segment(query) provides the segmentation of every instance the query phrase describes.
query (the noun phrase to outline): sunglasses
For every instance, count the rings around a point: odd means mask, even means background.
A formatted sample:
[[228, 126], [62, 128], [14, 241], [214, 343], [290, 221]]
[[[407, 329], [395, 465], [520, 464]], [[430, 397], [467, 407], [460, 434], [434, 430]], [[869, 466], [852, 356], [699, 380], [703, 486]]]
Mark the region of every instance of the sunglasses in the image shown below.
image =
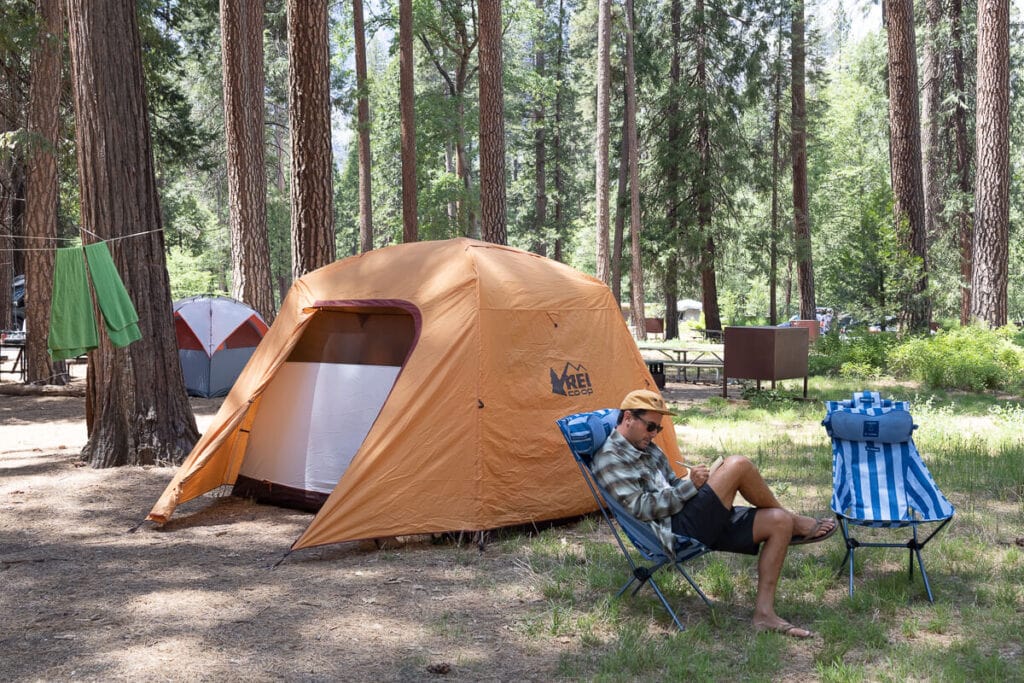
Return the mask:
[[633, 418], [639, 420], [644, 423], [646, 427], [646, 431], [650, 433], [660, 434], [664, 427], [661, 425], [652, 421], [649, 421], [639, 417], [634, 414]]

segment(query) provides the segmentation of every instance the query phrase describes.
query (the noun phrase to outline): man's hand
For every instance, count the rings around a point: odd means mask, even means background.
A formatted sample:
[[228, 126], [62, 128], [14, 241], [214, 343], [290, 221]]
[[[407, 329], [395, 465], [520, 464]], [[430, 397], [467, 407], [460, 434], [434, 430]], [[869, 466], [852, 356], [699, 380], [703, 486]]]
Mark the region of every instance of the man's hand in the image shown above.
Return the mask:
[[689, 477], [696, 488], [699, 488], [707, 482], [710, 472], [709, 468], [704, 465], [696, 465], [689, 468]]

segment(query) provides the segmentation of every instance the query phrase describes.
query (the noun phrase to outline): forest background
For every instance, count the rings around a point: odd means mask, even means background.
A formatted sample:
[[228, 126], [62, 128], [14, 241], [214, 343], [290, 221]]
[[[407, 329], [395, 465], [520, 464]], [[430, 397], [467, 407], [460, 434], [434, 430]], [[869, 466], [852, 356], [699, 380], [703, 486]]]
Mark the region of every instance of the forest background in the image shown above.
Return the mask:
[[[709, 243], [722, 324], [768, 323], [772, 253], [777, 260], [778, 322], [800, 312], [796, 281], [790, 149], [791, 34], [788, 5], [766, 2], [689, 4], [679, 9], [683, 50], [674, 50], [670, 2], [654, 2], [635, 7], [635, 66], [644, 292], [658, 315], [680, 298], [703, 300]], [[914, 255], [900, 245], [891, 177], [886, 38], [878, 9], [859, 3], [807, 3], [807, 190], [816, 303], [865, 321], [897, 315]], [[504, 103], [508, 243], [562, 260], [590, 274], [598, 271], [594, 177], [597, 3], [568, 0], [513, 0], [504, 4]], [[173, 296], [233, 292], [218, 2], [209, 0], [139, 0], [138, 9], [164, 241]], [[476, 6], [474, 2], [414, 2], [417, 220], [420, 240], [480, 235]], [[957, 214], [974, 209], [957, 176], [954, 110], [965, 104], [968, 142], [974, 147], [976, 8], [960, 8], [966, 31], [951, 37], [948, 5], [938, 23], [929, 27], [923, 7], [918, 13], [918, 54], [932, 41], [941, 55], [942, 105], [932, 115], [939, 134], [939, 209], [928, 227], [928, 284], [934, 320], [958, 319], [963, 282]], [[383, 2], [366, 6], [368, 126], [372, 157], [372, 247], [402, 241], [397, 5]], [[268, 0], [264, 15], [266, 220], [275, 303], [280, 303], [292, 280], [287, 21], [285, 0]], [[359, 182], [352, 4], [329, 4], [333, 232], [337, 258], [359, 253]], [[19, 240], [19, 186], [34, 140], [25, 130], [36, 20], [32, 2], [5, 3], [0, 43], [5, 69], [1, 230]], [[624, 8], [612, 7], [610, 187], [613, 227], [622, 251], [607, 276], [620, 298], [630, 291], [630, 215], [624, 147]], [[1016, 237], [1024, 199], [1016, 181], [1021, 165], [1020, 41], [1011, 40], [1009, 318], [1024, 318], [1024, 254]], [[75, 238], [80, 222], [73, 108], [65, 58], [59, 140], [59, 236]], [[957, 92], [950, 57], [955, 37], [961, 41], [964, 76]], [[696, 141], [698, 119], [706, 120], [710, 159], [702, 159]], [[14, 275], [25, 271], [17, 250], [9, 261]], [[666, 170], [673, 161], [679, 169], [674, 188]], [[669, 75], [673, 53], [683, 78]]]
[[539, 0], [383, 0], [364, 7], [362, 0], [15, 0], [0, 7], [0, 283], [24, 273], [28, 292], [27, 381], [52, 383], [67, 375], [46, 356], [54, 246], [106, 241], [140, 316], [141, 342], [119, 350], [104, 339], [89, 361], [87, 394], [90, 440], [84, 455], [95, 465], [178, 461], [197, 436], [180, 379], [170, 314], [171, 299], [198, 293], [230, 293], [272, 321], [293, 280], [340, 257], [404, 241], [470, 237], [521, 247], [596, 274], [629, 307], [636, 336], [645, 337], [645, 308], [665, 317], [667, 338], [677, 336], [677, 300], [701, 299], [706, 328], [814, 317], [821, 306], [861, 322], [891, 320], [906, 333], [979, 322], [994, 328], [1024, 316], [1023, 255], [1017, 234], [1024, 199], [1015, 180], [1021, 166], [1020, 30], [1008, 0], [887, 1], [878, 31], [865, 22], [873, 7], [815, 0], [751, 0], [744, 3]]

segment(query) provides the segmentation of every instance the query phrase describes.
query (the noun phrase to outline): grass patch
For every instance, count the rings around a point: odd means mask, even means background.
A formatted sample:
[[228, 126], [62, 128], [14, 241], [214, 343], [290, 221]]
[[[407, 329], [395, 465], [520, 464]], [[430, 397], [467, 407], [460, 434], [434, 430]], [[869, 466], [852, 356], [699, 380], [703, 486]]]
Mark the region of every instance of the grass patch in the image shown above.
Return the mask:
[[[1024, 550], [1015, 544], [1024, 533], [1024, 409], [1020, 400], [953, 391], [926, 391], [913, 384], [866, 385], [858, 380], [812, 377], [809, 401], [795, 401], [783, 395], [752, 402], [727, 402], [716, 398], [688, 408], [677, 417], [682, 451], [688, 460], [709, 462], [718, 455], [737, 453], [755, 459], [787, 508], [811, 514], [826, 514], [831, 493], [831, 449], [822, 426], [824, 399], [847, 398], [853, 390], [875, 389], [887, 397], [911, 401], [916, 442], [938, 483], [957, 508], [956, 517], [923, 552], [937, 603], [929, 605], [918, 569], [908, 581], [908, 550], [861, 548], [856, 555], [854, 597], [848, 597], [846, 565], [836, 574], [844, 554], [841, 538], [790, 551], [779, 587], [776, 610], [786, 618], [816, 632], [814, 640], [799, 641], [774, 634], [753, 634], [749, 622], [756, 582], [756, 558], [715, 553], [688, 565], [695, 579], [716, 605], [709, 610], [680, 576], [660, 572], [659, 583], [688, 629], [679, 634], [649, 588], [611, 600], [628, 576], [628, 567], [599, 517], [578, 523], [574, 543], [561, 542], [555, 529], [530, 540], [525, 551], [546, 602], [538, 611], [532, 638], [569, 637], [574, 645], [561, 655], [558, 676], [600, 681], [679, 678], [689, 680], [774, 680], [807, 679], [827, 681], [1008, 680], [1019, 678], [1024, 662]], [[884, 537], [894, 531], [870, 530]]]

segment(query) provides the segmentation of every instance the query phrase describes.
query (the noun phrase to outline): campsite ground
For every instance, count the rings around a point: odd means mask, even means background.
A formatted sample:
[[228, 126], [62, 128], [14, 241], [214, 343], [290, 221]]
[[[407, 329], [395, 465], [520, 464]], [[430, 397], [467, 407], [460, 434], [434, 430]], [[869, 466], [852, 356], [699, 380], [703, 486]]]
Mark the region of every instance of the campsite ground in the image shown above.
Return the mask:
[[[78, 460], [86, 438], [82, 397], [0, 395], [0, 615], [0, 669], [5, 680], [414, 680], [444, 675], [447, 680], [548, 680], [556, 677], [560, 656], [581, 646], [577, 639], [536, 632], [548, 608], [541, 577], [534, 572], [520, 542], [512, 539], [490, 543], [482, 553], [471, 542], [438, 544], [417, 540], [379, 549], [372, 544], [345, 544], [297, 552], [274, 567], [311, 519], [308, 514], [259, 505], [227, 496], [207, 496], [182, 506], [164, 529], [140, 523], [171, 477], [172, 469], [128, 467], [96, 471]], [[192, 399], [201, 430], [219, 407], [219, 400]], [[672, 398], [714, 394], [715, 386], [670, 387]], [[566, 525], [562, 543], [599, 532]]]

